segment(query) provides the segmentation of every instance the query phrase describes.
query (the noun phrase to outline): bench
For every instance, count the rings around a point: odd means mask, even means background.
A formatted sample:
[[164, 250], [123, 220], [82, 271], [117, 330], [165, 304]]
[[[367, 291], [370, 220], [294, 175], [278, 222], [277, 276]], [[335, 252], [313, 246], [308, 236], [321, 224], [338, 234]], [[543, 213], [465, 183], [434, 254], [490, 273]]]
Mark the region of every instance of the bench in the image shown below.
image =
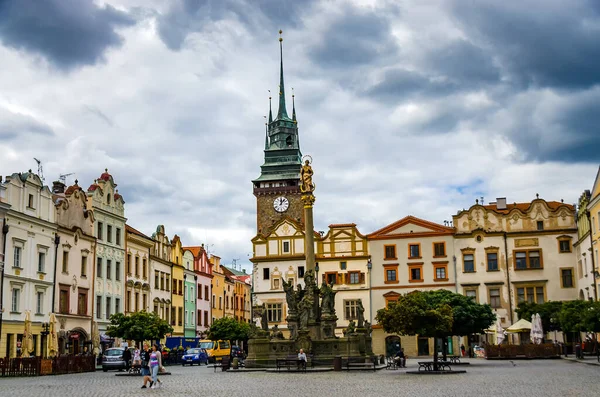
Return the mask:
[[[428, 372], [434, 371], [434, 366], [435, 362], [433, 361], [428, 361], [424, 362], [418, 362], [419, 367], [418, 372], [422, 370]], [[437, 363], [438, 369], [436, 370], [441, 371], [451, 371], [451, 367], [450, 365], [451, 363], [447, 361], [438, 361]]]
[[460, 356], [456, 355], [452, 355], [454, 356], [447, 356], [447, 361], [453, 364], [459, 364], [460, 362]]
[[366, 361], [364, 357], [346, 357], [346, 368], [348, 371], [352, 368], [361, 369], [371, 369], [376, 370], [376, 362], [374, 357], [371, 357], [369, 362]]
[[285, 358], [276, 358], [276, 365], [278, 372], [282, 367], [286, 367], [288, 371], [293, 367], [306, 371], [307, 362], [303, 360], [298, 359], [297, 355], [289, 355]]
[[213, 364], [214, 371], [215, 373], [217, 368], [221, 368], [222, 371], [225, 371], [229, 369], [231, 364], [229, 356], [223, 356], [221, 360], [216, 360], [214, 366]]

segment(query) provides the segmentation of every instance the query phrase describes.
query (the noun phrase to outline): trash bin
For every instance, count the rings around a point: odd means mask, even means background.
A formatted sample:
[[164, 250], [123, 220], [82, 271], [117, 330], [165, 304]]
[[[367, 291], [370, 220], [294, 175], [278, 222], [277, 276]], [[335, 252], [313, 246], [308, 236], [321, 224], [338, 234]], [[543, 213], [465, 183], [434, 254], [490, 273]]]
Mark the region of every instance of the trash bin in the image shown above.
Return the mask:
[[342, 357], [340, 356], [335, 356], [333, 360], [333, 365], [334, 371], [341, 371], [342, 369]]
[[575, 352], [576, 358], [583, 358], [581, 346], [581, 344], [577, 343], [575, 346]]

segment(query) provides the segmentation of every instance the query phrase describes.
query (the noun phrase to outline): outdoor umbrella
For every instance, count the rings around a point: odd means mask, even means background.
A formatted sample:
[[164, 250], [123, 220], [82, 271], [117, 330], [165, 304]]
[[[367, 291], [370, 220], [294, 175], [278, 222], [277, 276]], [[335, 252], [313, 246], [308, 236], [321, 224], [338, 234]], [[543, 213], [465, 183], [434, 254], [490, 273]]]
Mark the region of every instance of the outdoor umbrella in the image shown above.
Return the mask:
[[29, 357], [34, 350], [33, 343], [33, 337], [31, 329], [31, 321], [30, 310], [25, 311], [24, 331], [23, 352], [23, 357]]
[[92, 339], [93, 353], [94, 355], [98, 355], [100, 351], [99, 349], [100, 347], [100, 335], [97, 322], [93, 321], [95, 322], [92, 322]]
[[510, 333], [514, 333], [527, 332], [531, 330], [532, 326], [532, 324], [528, 321], [524, 319], [520, 319], [514, 324], [507, 328], [506, 331]]
[[538, 314], [532, 315], [532, 321], [531, 338], [532, 342], [540, 345], [543, 339], [543, 328], [541, 318], [539, 314], [540, 313], [536, 313]]
[[56, 331], [57, 325], [56, 321], [56, 317], [54, 313], [50, 313], [49, 323], [50, 327], [49, 336], [48, 348], [50, 357], [55, 357], [58, 352], [58, 339]]
[[500, 323], [500, 322], [499, 318], [496, 323], [495, 336], [496, 334], [496, 344], [499, 345], [504, 341], [505, 337], [504, 332], [505, 334], [505, 332]]

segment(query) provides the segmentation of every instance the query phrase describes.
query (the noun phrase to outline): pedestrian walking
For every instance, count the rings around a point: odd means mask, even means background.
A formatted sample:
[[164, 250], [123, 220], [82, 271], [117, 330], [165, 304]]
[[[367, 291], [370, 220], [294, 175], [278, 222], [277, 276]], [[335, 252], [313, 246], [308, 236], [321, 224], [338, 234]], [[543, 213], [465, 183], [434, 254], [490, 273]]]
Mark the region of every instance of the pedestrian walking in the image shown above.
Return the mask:
[[461, 356], [464, 357], [465, 357], [466, 353], [466, 349], [464, 345], [465, 344], [461, 344], [461, 348], [460, 346], [461, 352]]
[[150, 368], [152, 378], [151, 387], [153, 389], [160, 387], [162, 387], [162, 382], [158, 378], [158, 372], [162, 366], [162, 362], [161, 353], [158, 348], [158, 344], [153, 344], [150, 354], [149, 366]]
[[150, 352], [148, 348], [148, 344], [144, 342], [143, 346], [143, 350], [140, 355], [141, 361], [141, 373], [143, 377], [143, 382], [142, 389], [146, 388], [149, 381], [152, 387], [152, 382], [150, 374], [150, 369], [149, 365], [150, 359]]

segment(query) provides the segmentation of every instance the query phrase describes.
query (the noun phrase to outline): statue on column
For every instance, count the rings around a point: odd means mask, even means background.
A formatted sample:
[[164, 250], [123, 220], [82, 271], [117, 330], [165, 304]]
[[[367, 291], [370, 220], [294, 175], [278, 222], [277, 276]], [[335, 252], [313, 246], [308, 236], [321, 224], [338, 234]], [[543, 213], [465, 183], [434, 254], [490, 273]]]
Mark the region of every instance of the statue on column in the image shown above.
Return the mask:
[[261, 319], [261, 327], [263, 331], [267, 331], [269, 330], [268, 325], [268, 316], [266, 306], [263, 302], [262, 308]]
[[357, 327], [359, 328], [363, 328], [364, 326], [365, 321], [364, 316], [364, 308], [362, 303], [362, 299], [360, 299], [358, 300], [357, 309]]
[[296, 294], [294, 292], [294, 288], [292, 282], [287, 282], [283, 279], [282, 283], [284, 291], [286, 295], [286, 300], [289, 312], [291, 316], [296, 315], [298, 310], [297, 307], [298, 303]]
[[335, 299], [336, 291], [333, 290], [333, 285], [327, 285], [325, 282], [320, 289], [320, 295], [322, 299], [321, 306], [322, 314], [329, 315], [335, 315]]
[[315, 189], [315, 185], [312, 180], [312, 177], [314, 173], [310, 164], [310, 160], [306, 159], [304, 164], [301, 169], [301, 182], [300, 189], [302, 193], [312, 193]]
[[299, 330], [304, 330], [308, 329], [308, 324], [311, 319], [313, 319], [313, 309], [314, 303], [311, 295], [306, 293], [302, 300], [299, 304]]

